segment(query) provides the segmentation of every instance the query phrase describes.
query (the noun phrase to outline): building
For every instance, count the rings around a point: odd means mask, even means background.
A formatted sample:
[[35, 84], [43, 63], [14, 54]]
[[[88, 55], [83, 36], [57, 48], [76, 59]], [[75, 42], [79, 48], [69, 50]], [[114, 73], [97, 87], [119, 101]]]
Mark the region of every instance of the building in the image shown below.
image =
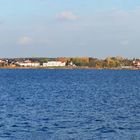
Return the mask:
[[50, 61], [46, 63], [43, 63], [43, 67], [61, 67], [66, 66], [66, 62], [56, 61]]
[[140, 60], [135, 60], [134, 59], [133, 64], [135, 67], [140, 68]]
[[66, 63], [71, 61], [71, 58], [63, 57], [60, 57], [56, 58], [56, 61], [66, 62]]
[[6, 62], [4, 60], [0, 60], [0, 66], [4, 66]]
[[16, 65], [23, 67], [39, 67], [40, 65], [40, 63], [38, 62], [33, 62], [29, 60], [25, 60], [27, 61], [20, 62], [16, 62]]

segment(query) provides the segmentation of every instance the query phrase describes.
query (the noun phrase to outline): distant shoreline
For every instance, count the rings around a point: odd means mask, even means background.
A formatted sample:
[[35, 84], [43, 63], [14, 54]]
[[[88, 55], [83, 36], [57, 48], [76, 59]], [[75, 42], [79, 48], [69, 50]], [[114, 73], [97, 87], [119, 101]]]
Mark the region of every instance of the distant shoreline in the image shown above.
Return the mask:
[[139, 68], [100, 68], [90, 67], [86, 67], [80, 66], [82, 67], [78, 66], [80, 67], [15, 67], [8, 66], [4, 67], [0, 67], [0, 69], [49, 69], [47, 70], [52, 69], [61, 69], [76, 70], [77, 69], [78, 71], [78, 69], [93, 70], [140, 70]]
[[140, 59], [128, 59], [120, 57], [108, 57], [105, 59], [101, 59], [89, 57], [75, 57], [70, 58], [64, 57], [59, 57], [57, 58], [22, 58], [4, 59], [0, 59], [0, 69], [97, 69], [102, 70], [106, 69], [121, 70], [139, 70], [140, 68]]

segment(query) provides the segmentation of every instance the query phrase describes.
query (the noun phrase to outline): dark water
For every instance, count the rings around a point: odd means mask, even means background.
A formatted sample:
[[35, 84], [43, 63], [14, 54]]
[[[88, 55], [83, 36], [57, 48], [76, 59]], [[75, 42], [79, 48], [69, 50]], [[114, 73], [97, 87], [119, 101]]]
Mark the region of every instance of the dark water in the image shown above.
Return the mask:
[[140, 140], [140, 71], [124, 71], [102, 70], [0, 70], [0, 140]]

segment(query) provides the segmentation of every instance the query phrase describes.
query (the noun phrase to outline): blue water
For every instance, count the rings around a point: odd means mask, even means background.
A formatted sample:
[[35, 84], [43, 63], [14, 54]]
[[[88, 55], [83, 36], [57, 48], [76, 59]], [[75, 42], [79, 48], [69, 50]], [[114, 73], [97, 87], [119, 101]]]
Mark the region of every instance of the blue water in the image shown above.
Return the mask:
[[126, 70], [122, 71], [108, 70], [24, 70], [8, 70], [0, 70], [0, 140], [140, 140], [140, 71], [132, 71]]

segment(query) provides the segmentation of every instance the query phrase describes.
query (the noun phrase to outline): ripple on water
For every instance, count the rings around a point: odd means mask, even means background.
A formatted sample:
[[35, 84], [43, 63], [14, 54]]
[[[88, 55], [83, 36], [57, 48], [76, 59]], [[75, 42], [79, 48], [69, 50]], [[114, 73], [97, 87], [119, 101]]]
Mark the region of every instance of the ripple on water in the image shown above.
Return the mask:
[[0, 78], [1, 76], [0, 85], [0, 140], [60, 140], [99, 140], [139, 140], [140, 136], [140, 108], [139, 110], [140, 105], [139, 101], [140, 97], [140, 71], [134, 71], [94, 70], [8, 70], [0, 70]]

